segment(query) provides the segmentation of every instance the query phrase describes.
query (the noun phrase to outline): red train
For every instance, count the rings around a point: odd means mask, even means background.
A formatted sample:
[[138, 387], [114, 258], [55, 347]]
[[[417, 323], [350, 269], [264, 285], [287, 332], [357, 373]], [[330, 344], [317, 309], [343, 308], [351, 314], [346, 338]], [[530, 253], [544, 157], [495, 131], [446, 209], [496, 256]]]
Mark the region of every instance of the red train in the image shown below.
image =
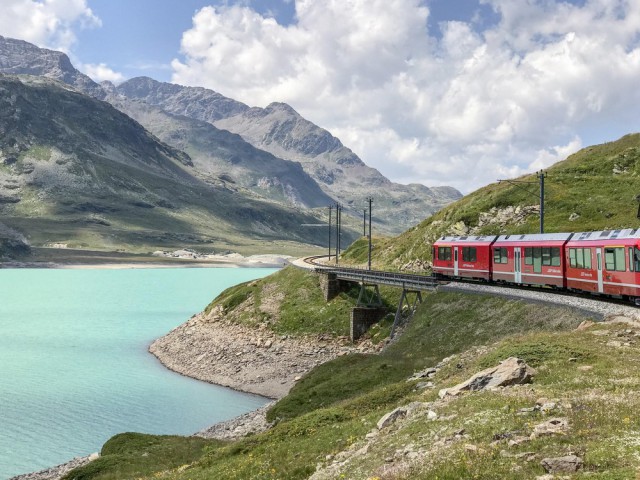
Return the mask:
[[628, 299], [640, 306], [640, 228], [593, 232], [486, 236], [452, 236], [439, 238], [433, 245], [433, 273], [449, 278], [473, 279], [514, 284], [543, 286]]

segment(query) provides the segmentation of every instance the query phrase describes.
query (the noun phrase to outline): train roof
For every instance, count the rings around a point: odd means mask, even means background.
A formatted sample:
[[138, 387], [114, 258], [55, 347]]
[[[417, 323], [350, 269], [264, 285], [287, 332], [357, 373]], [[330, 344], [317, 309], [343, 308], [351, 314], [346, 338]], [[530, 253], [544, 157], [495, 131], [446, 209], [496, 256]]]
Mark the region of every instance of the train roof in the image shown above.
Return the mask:
[[626, 239], [640, 238], [640, 228], [636, 229], [625, 229], [609, 230], [590, 232], [579, 232], [574, 234], [571, 240], [572, 242], [581, 241], [596, 241], [603, 240]]
[[507, 242], [533, 242], [556, 241], [566, 241], [571, 237], [571, 233], [551, 233], [549, 234], [522, 234], [500, 235], [496, 241], [496, 243]]
[[488, 242], [488, 243], [492, 242], [496, 239], [496, 235], [487, 235], [485, 236], [444, 236], [439, 238], [436, 243], [439, 242], [464, 243], [467, 242], [467, 243]]

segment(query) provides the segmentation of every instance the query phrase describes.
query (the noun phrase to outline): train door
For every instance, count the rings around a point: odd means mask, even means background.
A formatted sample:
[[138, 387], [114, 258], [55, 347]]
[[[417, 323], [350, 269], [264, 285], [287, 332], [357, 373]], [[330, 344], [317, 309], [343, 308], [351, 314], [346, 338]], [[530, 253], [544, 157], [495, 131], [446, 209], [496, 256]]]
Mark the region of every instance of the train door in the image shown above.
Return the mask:
[[454, 276], [458, 276], [458, 247], [456, 246], [454, 246]]
[[514, 247], [514, 283], [522, 283], [522, 278], [521, 257], [521, 247]]
[[598, 283], [598, 291], [599, 293], [603, 293], [604, 289], [603, 288], [603, 269], [602, 264], [603, 266], [602, 257], [602, 248], [598, 247], [599, 248], [596, 248], [597, 277]]

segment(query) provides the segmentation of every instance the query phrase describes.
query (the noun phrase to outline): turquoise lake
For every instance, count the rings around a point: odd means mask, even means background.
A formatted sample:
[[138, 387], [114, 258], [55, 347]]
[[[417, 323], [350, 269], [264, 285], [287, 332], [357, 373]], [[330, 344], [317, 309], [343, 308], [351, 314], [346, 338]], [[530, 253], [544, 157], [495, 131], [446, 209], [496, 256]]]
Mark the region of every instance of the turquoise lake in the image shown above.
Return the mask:
[[0, 479], [52, 466], [97, 451], [111, 435], [127, 431], [161, 434], [191, 434], [209, 425], [262, 406], [266, 399], [196, 381], [168, 371], [146, 350], [150, 343], [201, 310], [224, 288], [272, 273], [274, 269], [252, 268], [162, 268], [158, 269], [0, 269]]

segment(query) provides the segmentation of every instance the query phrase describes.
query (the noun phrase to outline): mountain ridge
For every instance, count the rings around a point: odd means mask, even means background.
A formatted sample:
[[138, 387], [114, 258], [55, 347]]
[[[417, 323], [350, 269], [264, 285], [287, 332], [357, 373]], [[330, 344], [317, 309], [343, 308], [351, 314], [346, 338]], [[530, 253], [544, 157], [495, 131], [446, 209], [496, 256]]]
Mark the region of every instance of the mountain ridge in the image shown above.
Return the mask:
[[210, 249], [246, 244], [249, 237], [255, 245], [287, 241], [315, 244], [324, 242], [313, 233], [300, 228], [301, 224], [318, 222], [314, 215], [234, 191], [223, 185], [211, 185], [194, 175], [193, 163], [187, 154], [161, 142], [138, 123], [106, 102], [81, 94], [58, 81], [41, 77], [0, 75], [0, 212], [3, 224], [12, 231], [22, 232], [34, 246], [58, 243], [81, 248], [109, 248], [130, 251], [151, 251], [168, 247], [194, 246]]

